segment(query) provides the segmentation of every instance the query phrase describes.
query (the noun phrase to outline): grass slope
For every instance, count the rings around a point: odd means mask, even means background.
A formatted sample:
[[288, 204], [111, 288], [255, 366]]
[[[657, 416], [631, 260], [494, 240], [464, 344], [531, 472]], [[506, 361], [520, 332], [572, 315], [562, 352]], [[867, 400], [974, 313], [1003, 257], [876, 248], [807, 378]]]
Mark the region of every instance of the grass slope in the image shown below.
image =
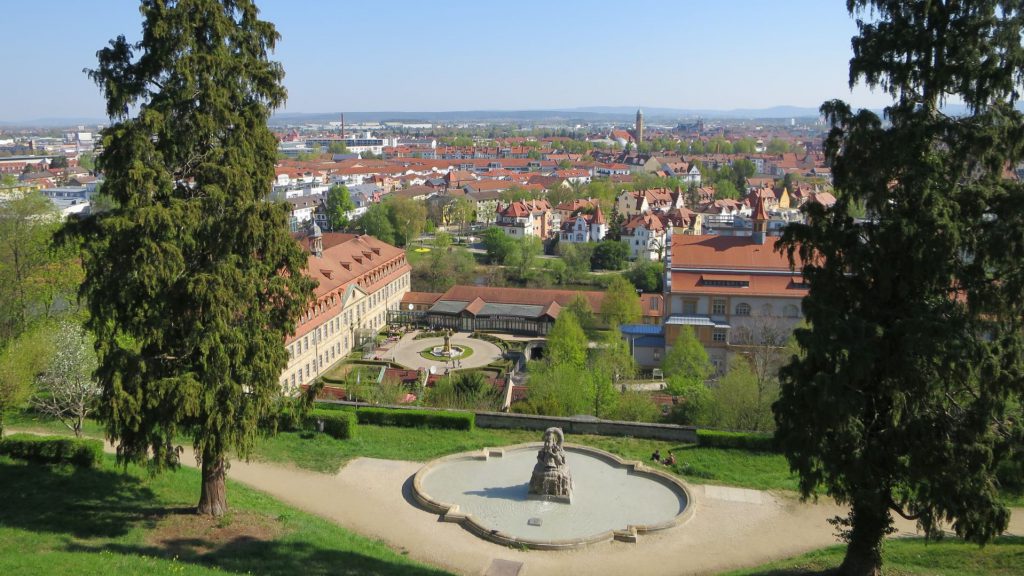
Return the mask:
[[[360, 425], [355, 438], [341, 441], [322, 435], [309, 436], [296, 433], [282, 433], [261, 442], [254, 452], [255, 458], [267, 461], [291, 463], [299, 467], [321, 472], [334, 473], [351, 458], [364, 457], [417, 461], [425, 461], [452, 453], [541, 440], [541, 434], [536, 431], [480, 429], [469, 432]], [[797, 490], [797, 484], [782, 455], [729, 449], [707, 448], [664, 441], [629, 438], [568, 434], [565, 441], [597, 447], [631, 460], [647, 461], [657, 448], [664, 455], [670, 450], [677, 455], [677, 464], [671, 471], [694, 483], [711, 483], [770, 490]]]
[[175, 574], [198, 575], [231, 573], [276, 575], [360, 574], [431, 576], [446, 573], [408, 560], [384, 544], [354, 534], [317, 517], [296, 510], [254, 490], [229, 481], [228, 495], [232, 513], [217, 523], [192, 515], [200, 483], [199, 472], [186, 468], [152, 477], [135, 465], [121, 470], [108, 455], [101, 469], [82, 470], [64, 466], [33, 465], [0, 456], [0, 482], [5, 496], [0, 511], [0, 574]]
[[[304, 435], [297, 433], [283, 433], [264, 439], [254, 451], [254, 458], [264, 461], [286, 463], [317, 472], [335, 473], [348, 461], [357, 457], [425, 461], [453, 453], [541, 440], [540, 432], [517, 430], [477, 429], [472, 432], [385, 427], [360, 425], [356, 438], [349, 440], [336, 440], [324, 435]], [[677, 456], [677, 463], [670, 471], [695, 484], [716, 484], [755, 489], [797, 491], [797, 478], [790, 473], [786, 459], [781, 454], [696, 446], [673, 442], [632, 438], [568, 434], [565, 441], [597, 447], [628, 459], [646, 462], [657, 448], [664, 457], [670, 449]], [[26, 413], [13, 413], [8, 418], [8, 427], [46, 432], [67, 433], [67, 429], [57, 422]], [[1024, 494], [1005, 494], [1003, 500], [1008, 507], [1024, 507]], [[89, 421], [86, 425], [86, 434], [102, 436], [102, 431], [96, 423]]]
[[[1024, 574], [1024, 537], [1003, 537], [983, 548], [950, 538], [937, 542], [927, 542], [922, 539], [900, 539], [887, 541], [883, 548], [883, 570], [887, 576], [1008, 576]], [[789, 559], [776, 562], [755, 568], [729, 572], [726, 576], [807, 576], [832, 573], [841, 563], [845, 552], [845, 546], [834, 546]]]

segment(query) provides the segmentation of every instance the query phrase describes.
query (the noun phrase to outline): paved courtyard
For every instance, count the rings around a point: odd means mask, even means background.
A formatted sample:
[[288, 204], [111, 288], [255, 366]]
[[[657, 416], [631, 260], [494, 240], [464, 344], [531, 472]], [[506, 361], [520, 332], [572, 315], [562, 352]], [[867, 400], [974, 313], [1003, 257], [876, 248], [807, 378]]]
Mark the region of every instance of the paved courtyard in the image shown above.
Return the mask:
[[[426, 338], [417, 340], [413, 338], [419, 332], [414, 332], [405, 335], [388, 349], [377, 354], [382, 358], [392, 360], [408, 368], [417, 369], [434, 367], [442, 373], [446, 367], [452, 367], [452, 362], [436, 361], [421, 357], [420, 352], [445, 344], [443, 337]], [[474, 368], [484, 366], [502, 357], [502, 350], [497, 346], [484, 340], [469, 338], [469, 333], [454, 333], [451, 339], [452, 346], [466, 346], [473, 350], [472, 355], [458, 361], [457, 368]]]

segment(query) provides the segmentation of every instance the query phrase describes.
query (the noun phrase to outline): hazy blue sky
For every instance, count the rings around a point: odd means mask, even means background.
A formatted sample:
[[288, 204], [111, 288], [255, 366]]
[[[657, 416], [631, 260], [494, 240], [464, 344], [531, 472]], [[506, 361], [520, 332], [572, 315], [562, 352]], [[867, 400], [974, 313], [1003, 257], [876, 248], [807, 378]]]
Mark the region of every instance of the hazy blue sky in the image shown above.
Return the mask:
[[[258, 0], [264, 18], [274, 22], [282, 37], [274, 57], [284, 64], [289, 95], [286, 112], [378, 111], [385, 110], [418, 111], [563, 108], [595, 105], [727, 109], [791, 105], [817, 107], [825, 99], [840, 97], [862, 106], [882, 106], [888, 98], [859, 87], [851, 93], [846, 83], [851, 37], [856, 30], [842, 0], [712, 0], [547, 1], [487, 2], [480, 0], [404, 1]], [[141, 21], [136, 2], [128, 0], [50, 0], [12, 3], [4, 7], [4, 56], [0, 65], [0, 120], [79, 116], [102, 117], [104, 107], [98, 90], [81, 71], [95, 64], [95, 52], [120, 33], [137, 40]]]

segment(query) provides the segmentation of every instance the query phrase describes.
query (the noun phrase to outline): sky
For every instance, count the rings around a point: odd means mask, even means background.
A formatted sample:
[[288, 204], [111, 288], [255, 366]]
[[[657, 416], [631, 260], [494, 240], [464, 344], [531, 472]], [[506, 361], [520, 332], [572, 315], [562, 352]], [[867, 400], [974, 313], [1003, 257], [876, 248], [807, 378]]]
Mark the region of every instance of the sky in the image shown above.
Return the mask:
[[[282, 37], [272, 57], [283, 64], [289, 97], [283, 113], [377, 111], [532, 110], [597, 106], [627, 106], [722, 110], [790, 105], [816, 108], [827, 99], [842, 98], [857, 106], [880, 107], [889, 101], [883, 93], [848, 86], [849, 41], [857, 29], [842, 0], [712, 0], [559, 0], [503, 2], [478, 0], [407, 1], [257, 0], [263, 18], [274, 23]], [[103, 118], [104, 106], [99, 90], [82, 71], [96, 64], [95, 52], [119, 34], [136, 41], [142, 29], [137, 0], [50, 0], [43, 2], [13, 2], [5, 7], [5, 54], [0, 65], [0, 121], [74, 117]]]

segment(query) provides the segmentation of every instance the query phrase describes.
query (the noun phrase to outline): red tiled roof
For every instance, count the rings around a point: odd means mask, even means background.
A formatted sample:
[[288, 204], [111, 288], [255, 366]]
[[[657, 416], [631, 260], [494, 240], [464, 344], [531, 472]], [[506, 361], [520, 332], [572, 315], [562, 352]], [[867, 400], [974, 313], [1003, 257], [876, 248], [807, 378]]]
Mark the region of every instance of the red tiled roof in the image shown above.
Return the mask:
[[[777, 252], [775, 248], [780, 239], [769, 237], [764, 245], [756, 243], [748, 236], [696, 235], [674, 235], [672, 239], [671, 254], [672, 269], [686, 268], [705, 269], [731, 269], [747, 271], [791, 271], [787, 255], [783, 252]], [[798, 261], [796, 268], [801, 268]]]
[[309, 332], [336, 315], [329, 312], [329, 308], [342, 305], [341, 298], [350, 286], [357, 285], [366, 293], [372, 293], [410, 271], [411, 267], [405, 257], [405, 251], [370, 236], [338, 235], [337, 239], [348, 238], [329, 247], [325, 246], [321, 257], [309, 254], [305, 274], [318, 283], [314, 290], [315, 298], [311, 309], [324, 304], [326, 309], [308, 320], [299, 323], [294, 334], [288, 338], [288, 342]]
[[474, 315], [478, 314], [482, 308], [486, 305], [485, 301], [479, 297], [477, 297], [466, 306], [463, 310], [464, 311]]
[[666, 223], [660, 215], [648, 212], [634, 216], [627, 221], [623, 226], [623, 232], [628, 232], [628, 235], [632, 235], [636, 228], [643, 227], [650, 231], [663, 231], [666, 227]]
[[737, 275], [728, 279], [733, 280], [749, 281], [749, 286], [707, 286], [701, 280], [708, 277], [698, 272], [683, 272], [673, 271], [671, 276], [672, 286], [672, 293], [692, 293], [738, 295], [764, 297], [781, 297], [802, 298], [808, 294], [807, 285], [798, 283], [799, 279], [798, 275], [773, 275], [767, 274]]
[[548, 307], [554, 300], [561, 307], [567, 307], [578, 294], [582, 295], [589, 303], [593, 311], [599, 311], [604, 297], [604, 292], [564, 290], [497, 287], [487, 287], [456, 285], [444, 293], [438, 300], [443, 301], [472, 302], [478, 298], [487, 303], [516, 304], [540, 306]]
[[401, 300], [402, 304], [434, 304], [442, 295], [441, 293], [419, 292], [412, 292], [410, 291], [405, 294]]
[[768, 220], [768, 218], [765, 207], [765, 202], [763, 198], [758, 198], [756, 204], [756, 208], [753, 215], [752, 219], [755, 221], [764, 221]]
[[599, 201], [592, 198], [586, 198], [584, 199], [576, 199], [559, 204], [556, 208], [557, 210], [572, 213], [574, 213], [585, 208], [599, 207]]

